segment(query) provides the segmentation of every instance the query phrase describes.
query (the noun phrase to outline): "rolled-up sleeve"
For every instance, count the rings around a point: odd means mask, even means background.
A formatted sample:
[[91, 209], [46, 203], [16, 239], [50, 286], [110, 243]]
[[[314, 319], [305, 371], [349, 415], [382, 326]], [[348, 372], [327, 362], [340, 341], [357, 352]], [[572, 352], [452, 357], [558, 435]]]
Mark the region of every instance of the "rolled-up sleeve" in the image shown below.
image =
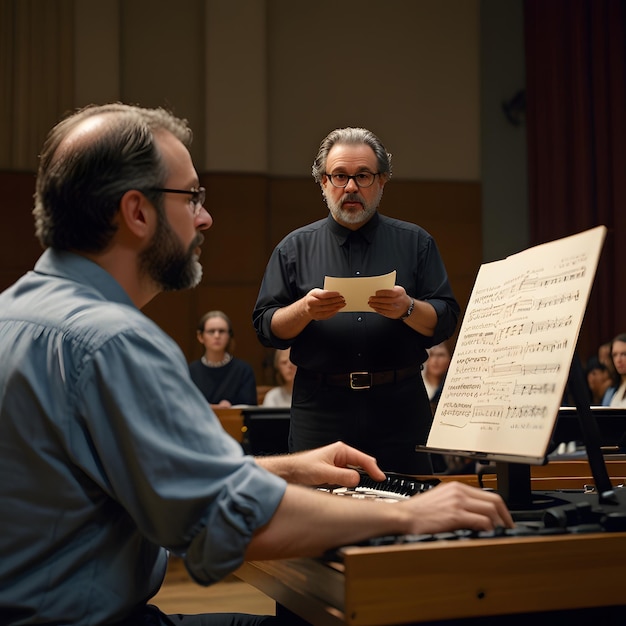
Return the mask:
[[260, 288], [252, 319], [258, 338], [262, 344], [268, 347], [272, 346], [279, 349], [287, 349], [293, 341], [287, 341], [279, 338], [272, 332], [271, 325], [273, 315], [280, 308], [290, 305], [301, 297], [295, 282], [295, 277], [288, 278], [288, 264], [286, 260], [285, 244], [283, 240], [274, 250], [269, 260]]
[[247, 472], [239, 489], [232, 490], [217, 499], [214, 504], [208, 511], [208, 516], [200, 531], [192, 541], [185, 555], [185, 562], [188, 570], [194, 579], [201, 584], [211, 584], [223, 578], [242, 564], [245, 551], [254, 531], [261, 525], [269, 522], [282, 497], [285, 485], [279, 478], [272, 475], [261, 477], [253, 472]]

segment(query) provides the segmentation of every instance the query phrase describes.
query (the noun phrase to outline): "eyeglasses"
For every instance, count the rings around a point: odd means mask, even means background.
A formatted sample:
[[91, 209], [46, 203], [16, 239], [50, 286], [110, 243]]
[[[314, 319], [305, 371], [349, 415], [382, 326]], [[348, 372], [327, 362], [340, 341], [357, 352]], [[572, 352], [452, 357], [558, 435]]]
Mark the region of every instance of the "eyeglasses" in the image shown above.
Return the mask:
[[206, 198], [206, 189], [202, 186], [197, 188], [192, 188], [188, 190], [165, 188], [152, 188], [149, 190], [164, 193], [186, 194], [191, 196], [191, 202], [193, 205], [193, 213], [194, 217], [197, 217], [204, 205]]
[[220, 335], [225, 334], [229, 332], [227, 329], [218, 328], [215, 328], [211, 329], [205, 329], [204, 332], [211, 335], [216, 334]]
[[366, 171], [351, 176], [344, 173], [330, 174], [325, 172], [325, 174], [329, 179], [332, 185], [338, 188], [345, 188], [351, 179], [353, 179], [358, 187], [363, 188], [370, 187], [374, 182], [376, 176], [380, 175], [380, 173], [374, 173]]

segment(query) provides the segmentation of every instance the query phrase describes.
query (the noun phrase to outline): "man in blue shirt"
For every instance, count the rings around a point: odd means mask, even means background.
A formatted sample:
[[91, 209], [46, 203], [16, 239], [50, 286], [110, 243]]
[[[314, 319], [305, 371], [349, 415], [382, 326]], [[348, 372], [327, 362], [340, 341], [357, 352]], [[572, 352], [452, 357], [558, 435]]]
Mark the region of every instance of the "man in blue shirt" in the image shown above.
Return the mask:
[[[334, 129], [322, 142], [312, 168], [315, 181], [319, 183], [330, 212], [326, 218], [292, 232], [278, 244], [268, 263], [252, 318], [261, 343], [279, 348], [291, 347], [291, 359], [297, 366], [291, 409], [290, 451], [308, 449], [340, 439], [375, 456], [382, 469], [410, 474], [430, 473], [429, 456], [415, 452], [417, 445], [426, 443], [433, 415], [420, 372], [427, 355], [426, 349], [452, 336], [460, 311], [449, 284], [447, 274], [433, 238], [419, 226], [381, 215], [378, 210], [384, 187], [391, 175], [391, 156], [373, 133], [363, 128]], [[396, 286], [371, 294], [366, 311], [342, 312], [346, 302], [340, 293], [323, 289], [325, 276], [352, 278], [383, 275], [396, 271]]]
[[244, 560], [320, 555], [325, 549], [377, 535], [439, 531], [459, 527], [487, 529], [513, 522], [499, 497], [458, 484], [441, 487], [393, 507], [332, 496], [301, 486], [327, 483], [356, 484], [359, 476], [350, 466], [363, 466], [376, 480], [384, 477], [372, 458], [341, 443], [303, 454], [257, 459], [243, 455], [239, 445], [224, 432], [212, 410], [191, 380], [184, 356], [175, 343], [139, 310], [161, 291], [193, 287], [201, 279], [200, 246], [212, 220], [203, 205], [205, 197], [188, 150], [191, 134], [185, 123], [164, 111], [116, 104], [86, 107], [53, 127], [43, 148], [37, 180], [34, 212], [38, 237], [46, 249], [33, 270], [0, 295], [0, 509], [0, 613], [3, 625], [46, 624], [82, 625], [183, 624], [192, 626], [272, 623], [276, 618], [260, 616], [166, 616], [147, 603], [163, 582], [168, 550], [181, 555], [194, 580], [209, 585], [235, 570]]

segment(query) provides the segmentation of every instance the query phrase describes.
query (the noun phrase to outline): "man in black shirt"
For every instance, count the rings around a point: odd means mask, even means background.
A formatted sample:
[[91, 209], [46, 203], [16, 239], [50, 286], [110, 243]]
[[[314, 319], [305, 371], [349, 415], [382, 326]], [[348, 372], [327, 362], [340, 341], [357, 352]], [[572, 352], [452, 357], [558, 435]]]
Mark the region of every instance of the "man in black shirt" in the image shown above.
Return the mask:
[[[253, 315], [254, 325], [262, 344], [279, 348], [291, 347], [291, 359], [298, 367], [294, 387], [291, 420], [290, 447], [293, 452], [314, 447], [340, 439], [373, 454], [383, 470], [414, 474], [431, 472], [429, 456], [415, 452], [415, 446], [426, 442], [433, 417], [419, 369], [427, 357], [426, 349], [453, 335], [460, 311], [449, 284], [447, 274], [433, 237], [418, 226], [381, 215], [378, 210], [383, 190], [391, 175], [391, 157], [375, 134], [360, 128], [335, 129], [323, 140], [313, 166], [313, 178], [319, 183], [331, 213], [326, 218], [294, 231], [278, 243], [268, 263]], [[386, 274], [396, 270], [396, 286], [371, 294], [368, 311], [341, 313], [346, 301], [340, 293], [323, 289], [324, 277], [362, 277]]]

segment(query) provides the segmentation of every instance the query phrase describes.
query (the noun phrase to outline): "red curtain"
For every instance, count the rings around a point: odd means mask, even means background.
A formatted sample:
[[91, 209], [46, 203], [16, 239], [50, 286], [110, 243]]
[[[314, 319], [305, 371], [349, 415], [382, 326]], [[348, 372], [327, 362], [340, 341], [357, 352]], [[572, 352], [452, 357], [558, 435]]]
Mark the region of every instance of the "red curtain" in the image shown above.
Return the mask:
[[609, 229], [578, 345], [579, 356], [584, 359], [596, 353], [598, 346], [626, 329], [626, 0], [524, 0], [526, 67], [526, 81], [530, 235], [532, 245], [556, 239], [602, 224]]

